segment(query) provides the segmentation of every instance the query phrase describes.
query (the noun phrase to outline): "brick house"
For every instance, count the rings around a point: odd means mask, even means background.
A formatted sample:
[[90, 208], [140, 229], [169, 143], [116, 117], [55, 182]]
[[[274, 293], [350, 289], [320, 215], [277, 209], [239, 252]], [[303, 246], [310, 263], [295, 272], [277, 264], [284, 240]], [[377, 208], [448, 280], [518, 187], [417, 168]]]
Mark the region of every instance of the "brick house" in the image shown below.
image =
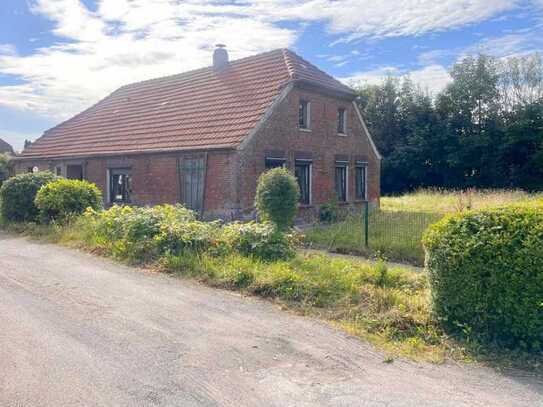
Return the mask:
[[0, 154], [5, 154], [14, 155], [14, 151], [11, 145], [3, 140], [1, 138], [0, 140]]
[[105, 204], [126, 203], [141, 205], [181, 202], [208, 217], [238, 218], [252, 213], [257, 178], [265, 169], [284, 165], [296, 175], [301, 189], [301, 213], [307, 215], [315, 212], [318, 206], [336, 197], [346, 207], [366, 200], [378, 205], [380, 193], [380, 157], [355, 103], [355, 94], [352, 90], [286, 48], [230, 62], [226, 50], [220, 46], [215, 50], [211, 67], [128, 85], [120, 88], [90, 108], [49, 130], [22, 152], [15, 164], [16, 172], [48, 170], [69, 178], [86, 179], [98, 185], [103, 192]]

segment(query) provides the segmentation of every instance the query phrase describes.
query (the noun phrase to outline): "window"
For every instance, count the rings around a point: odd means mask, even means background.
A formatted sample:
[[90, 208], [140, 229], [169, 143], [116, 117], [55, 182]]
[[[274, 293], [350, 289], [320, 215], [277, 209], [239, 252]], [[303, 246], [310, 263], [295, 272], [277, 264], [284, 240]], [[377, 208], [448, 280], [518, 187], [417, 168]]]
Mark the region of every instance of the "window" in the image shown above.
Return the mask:
[[338, 115], [337, 130], [338, 134], [346, 134], [346, 110], [343, 108], [339, 108], [338, 111]]
[[265, 169], [268, 170], [274, 168], [280, 167], [284, 167], [285, 165], [285, 159], [279, 158], [265, 158]]
[[297, 179], [300, 190], [300, 203], [305, 205], [309, 205], [311, 200], [311, 162], [309, 161], [297, 160], [295, 164], [295, 175]]
[[338, 202], [347, 202], [347, 167], [348, 169], [347, 163], [343, 162], [336, 162], [335, 171], [335, 186]]
[[67, 165], [66, 168], [66, 178], [70, 179], [79, 180], [83, 180], [83, 169], [82, 165]]
[[367, 163], [357, 163], [355, 170], [356, 194], [356, 199], [361, 200], [367, 200], [366, 194], [366, 190], [367, 168]]
[[61, 166], [57, 166], [55, 169], [55, 174], [58, 176], [62, 176], [62, 168]]
[[132, 183], [131, 170], [129, 169], [110, 169], [109, 172], [110, 176], [109, 193], [110, 200], [109, 198], [110, 203], [115, 204], [127, 204], [131, 202]]
[[183, 202], [185, 206], [195, 211], [202, 212], [203, 208], [205, 165], [205, 160], [202, 156], [197, 158], [184, 158], [182, 164], [182, 175], [183, 179], [182, 186], [183, 184], [182, 194]]
[[299, 122], [298, 124], [300, 129], [309, 129], [310, 113], [310, 104], [307, 100], [300, 99], [299, 106]]

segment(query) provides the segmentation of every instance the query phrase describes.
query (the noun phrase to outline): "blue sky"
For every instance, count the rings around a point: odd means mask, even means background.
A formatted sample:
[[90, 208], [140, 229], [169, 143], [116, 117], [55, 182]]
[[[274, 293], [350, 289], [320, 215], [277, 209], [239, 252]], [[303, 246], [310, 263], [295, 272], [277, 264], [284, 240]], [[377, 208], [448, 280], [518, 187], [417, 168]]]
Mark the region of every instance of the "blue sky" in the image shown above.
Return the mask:
[[348, 82], [377, 82], [388, 73], [395, 75], [410, 75], [413, 80], [435, 94], [449, 81], [448, 70], [461, 56], [483, 52], [502, 58], [540, 51], [543, 45], [543, 0], [235, 0], [1, 0], [0, 5], [0, 136], [20, 150], [25, 139], [35, 139], [45, 130], [94, 103], [121, 85], [209, 65], [214, 43], [226, 43], [232, 59], [286, 46], [335, 76]]

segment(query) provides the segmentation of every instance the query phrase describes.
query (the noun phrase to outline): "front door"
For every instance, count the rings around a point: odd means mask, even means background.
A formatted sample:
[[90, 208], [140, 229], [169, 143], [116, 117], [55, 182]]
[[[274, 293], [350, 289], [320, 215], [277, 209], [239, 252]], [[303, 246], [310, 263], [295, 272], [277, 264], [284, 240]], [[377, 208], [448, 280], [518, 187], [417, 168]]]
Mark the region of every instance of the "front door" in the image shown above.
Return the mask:
[[205, 157], [182, 158], [181, 169], [182, 203], [188, 208], [201, 213], [203, 210], [204, 190], [205, 170]]
[[110, 178], [110, 182], [109, 186], [110, 198], [109, 200], [111, 204], [117, 204], [122, 205], [131, 203], [132, 182], [130, 169], [109, 169]]

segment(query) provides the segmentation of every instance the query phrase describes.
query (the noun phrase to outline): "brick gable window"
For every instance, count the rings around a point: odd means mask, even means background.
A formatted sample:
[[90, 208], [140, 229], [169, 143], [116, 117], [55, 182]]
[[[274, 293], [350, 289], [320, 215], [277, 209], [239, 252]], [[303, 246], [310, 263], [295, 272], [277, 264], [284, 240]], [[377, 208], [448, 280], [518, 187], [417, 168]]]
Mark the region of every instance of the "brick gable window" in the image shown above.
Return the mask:
[[347, 182], [348, 172], [348, 166], [347, 162], [336, 162], [335, 169], [335, 187], [337, 198], [339, 202], [347, 202], [347, 188], [348, 180]]
[[346, 135], [346, 119], [347, 117], [345, 108], [339, 108], [338, 110], [337, 125], [337, 130], [338, 134], [345, 135]]
[[355, 172], [356, 194], [356, 200], [367, 200], [367, 163], [363, 162], [356, 162]]
[[310, 127], [310, 102], [306, 100], [300, 99], [299, 103], [298, 120], [298, 125], [300, 129], [309, 129]]
[[300, 198], [299, 202], [304, 205], [310, 205], [311, 201], [311, 161], [301, 160], [296, 160], [295, 165], [295, 176], [297, 179], [300, 190]]

